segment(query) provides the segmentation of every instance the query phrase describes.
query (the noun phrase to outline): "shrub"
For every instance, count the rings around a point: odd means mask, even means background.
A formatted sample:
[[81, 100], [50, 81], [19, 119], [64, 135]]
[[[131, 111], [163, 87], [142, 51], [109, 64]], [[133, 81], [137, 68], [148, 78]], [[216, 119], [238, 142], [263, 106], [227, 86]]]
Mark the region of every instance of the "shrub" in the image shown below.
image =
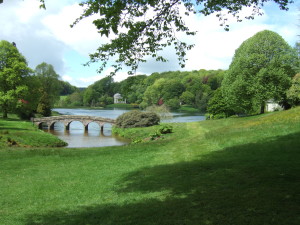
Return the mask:
[[162, 134], [172, 133], [173, 131], [173, 127], [170, 125], [161, 125], [158, 130], [159, 133]]
[[166, 105], [173, 110], [176, 110], [180, 108], [180, 102], [178, 98], [172, 98], [174, 99], [170, 99], [166, 101]]
[[172, 115], [168, 107], [164, 104], [159, 106], [157, 105], [148, 106], [146, 109], [147, 112], [152, 112], [158, 114], [160, 118], [164, 120], [167, 119], [172, 119]]
[[118, 117], [116, 121], [116, 126], [119, 127], [123, 128], [142, 127], [147, 127], [159, 124], [160, 120], [159, 116], [155, 113], [149, 112], [143, 112], [135, 110], [129, 112], [127, 112]]

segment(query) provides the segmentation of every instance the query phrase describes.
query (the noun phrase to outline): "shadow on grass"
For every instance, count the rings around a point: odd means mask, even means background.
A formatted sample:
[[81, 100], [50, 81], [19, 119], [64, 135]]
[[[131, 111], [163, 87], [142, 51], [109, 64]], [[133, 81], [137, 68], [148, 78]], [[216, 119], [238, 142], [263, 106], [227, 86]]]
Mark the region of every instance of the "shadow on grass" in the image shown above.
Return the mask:
[[[299, 210], [300, 212], [299, 197], [300, 184], [299, 174], [300, 132], [260, 143], [256, 143], [232, 147], [219, 152], [213, 152], [199, 160], [144, 168], [128, 175], [119, 182], [117, 191], [119, 196], [134, 195], [139, 196], [146, 196], [143, 201], [130, 202], [123, 204], [103, 204], [87, 207], [81, 207], [68, 211], [56, 211], [41, 215], [28, 215], [26, 225], [41, 224], [49, 225], [56, 224], [60, 225], [75, 224], [126, 224], [160, 224], [218, 224], [222, 225], [265, 224], [300, 224]], [[161, 197], [155, 198], [147, 197], [147, 193], [161, 193]]]

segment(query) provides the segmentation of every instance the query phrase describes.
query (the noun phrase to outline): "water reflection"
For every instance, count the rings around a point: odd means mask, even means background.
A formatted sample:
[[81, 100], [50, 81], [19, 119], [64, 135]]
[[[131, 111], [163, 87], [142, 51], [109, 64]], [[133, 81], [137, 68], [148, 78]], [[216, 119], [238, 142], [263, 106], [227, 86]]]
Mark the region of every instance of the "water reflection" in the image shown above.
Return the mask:
[[[110, 146], [123, 145], [128, 143], [128, 140], [122, 138], [116, 135], [112, 135], [111, 130], [111, 124], [105, 124], [104, 128], [102, 133], [101, 129], [97, 123], [90, 123], [88, 127], [88, 131], [85, 131], [83, 124], [79, 122], [75, 121], [70, 124], [69, 131], [65, 130], [63, 123], [56, 123], [53, 130], [47, 131], [57, 136], [61, 139], [68, 143], [68, 147], [72, 148], [83, 147], [97, 147]], [[76, 115], [97, 116], [105, 118], [115, 119], [122, 114], [131, 110], [129, 109], [98, 109], [94, 110], [88, 109], [64, 109], [53, 109], [63, 115]], [[162, 122], [180, 123], [181, 122], [191, 122], [204, 120], [206, 118], [204, 116], [198, 113], [172, 112], [172, 118], [168, 120], [163, 120]]]
[[70, 124], [70, 130], [66, 130], [61, 122], [54, 125], [54, 130], [45, 130], [45, 131], [57, 136], [59, 138], [68, 143], [67, 147], [71, 148], [84, 147], [95, 147], [114, 146], [123, 145], [128, 143], [128, 140], [112, 134], [111, 129], [112, 128], [110, 124], [105, 124], [102, 132], [98, 124], [94, 123], [90, 123], [87, 132], [84, 128], [83, 124], [79, 122], [75, 121]]

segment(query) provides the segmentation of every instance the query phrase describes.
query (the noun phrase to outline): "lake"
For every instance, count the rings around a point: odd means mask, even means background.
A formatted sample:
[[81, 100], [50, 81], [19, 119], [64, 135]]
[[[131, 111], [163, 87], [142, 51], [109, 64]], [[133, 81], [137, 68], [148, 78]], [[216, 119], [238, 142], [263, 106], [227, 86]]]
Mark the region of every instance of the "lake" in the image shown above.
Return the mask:
[[[116, 135], [112, 135], [111, 128], [112, 128], [110, 124], [104, 124], [104, 129], [101, 133], [100, 127], [95, 123], [90, 123], [88, 131], [85, 131], [84, 126], [79, 122], [75, 121], [70, 124], [70, 130], [68, 131], [64, 129], [64, 125], [60, 123], [56, 123], [53, 130], [46, 130], [44, 131], [49, 132], [68, 143], [67, 147], [71, 148], [86, 147], [97, 147], [112, 146], [123, 145], [129, 143], [129, 141]], [[69, 109], [59, 108], [53, 110], [61, 114], [66, 115], [76, 115], [97, 116], [105, 118], [116, 119], [120, 115], [131, 110], [127, 109]], [[191, 122], [205, 120], [205, 116], [204, 116], [199, 113], [177, 112], [172, 112], [172, 119], [165, 120], [161, 122], [177, 123], [184, 122]]]

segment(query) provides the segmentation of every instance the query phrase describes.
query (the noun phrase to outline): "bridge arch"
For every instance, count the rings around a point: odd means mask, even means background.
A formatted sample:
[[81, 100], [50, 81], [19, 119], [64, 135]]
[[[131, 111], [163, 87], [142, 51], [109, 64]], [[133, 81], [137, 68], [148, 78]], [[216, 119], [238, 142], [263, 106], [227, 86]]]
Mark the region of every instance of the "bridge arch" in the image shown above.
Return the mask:
[[90, 123], [94, 122], [98, 124], [101, 131], [103, 131], [105, 123], [106, 124], [115, 124], [115, 120], [107, 118], [98, 117], [82, 116], [64, 115], [62, 116], [45, 117], [41, 118], [32, 118], [32, 122], [34, 123], [41, 129], [43, 123], [47, 125], [50, 130], [54, 129], [54, 125], [59, 122], [63, 124], [64, 124], [65, 129], [68, 130], [70, 129], [70, 124], [75, 121], [81, 122], [83, 125], [85, 130], [88, 130], [88, 127]]
[[50, 121], [52, 122], [48, 123], [48, 129], [53, 130], [54, 130], [54, 128], [55, 124], [60, 123], [63, 125], [65, 125], [60, 121], [56, 120], [54, 121]]
[[40, 123], [36, 123], [36, 124], [39, 129], [43, 129], [43, 125], [49, 126], [48, 125], [48, 124], [44, 122], [38, 122]]

